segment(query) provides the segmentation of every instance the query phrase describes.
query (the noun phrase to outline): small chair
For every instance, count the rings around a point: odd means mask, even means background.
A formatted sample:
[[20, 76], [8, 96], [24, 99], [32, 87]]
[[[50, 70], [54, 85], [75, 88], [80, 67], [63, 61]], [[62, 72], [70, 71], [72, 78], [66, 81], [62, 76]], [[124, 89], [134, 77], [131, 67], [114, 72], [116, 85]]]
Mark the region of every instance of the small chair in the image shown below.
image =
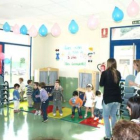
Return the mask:
[[130, 87], [129, 85], [129, 81], [133, 81], [134, 83], [135, 79], [135, 76], [133, 75], [128, 75], [125, 80], [125, 84], [123, 85], [124, 84], [119, 84], [121, 85], [121, 89], [124, 89], [120, 91], [122, 92], [122, 103], [120, 107], [120, 117], [123, 118], [130, 118], [130, 117], [129, 113], [127, 109], [127, 105], [128, 99], [136, 95], [136, 91], [134, 87]]

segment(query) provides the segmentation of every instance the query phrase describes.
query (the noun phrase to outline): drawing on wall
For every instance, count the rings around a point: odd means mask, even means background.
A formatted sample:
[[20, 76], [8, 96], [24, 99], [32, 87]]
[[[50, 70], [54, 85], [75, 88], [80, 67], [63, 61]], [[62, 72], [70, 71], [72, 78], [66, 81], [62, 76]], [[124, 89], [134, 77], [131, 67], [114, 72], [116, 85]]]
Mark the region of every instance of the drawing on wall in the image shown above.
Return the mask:
[[93, 55], [96, 53], [93, 51], [93, 47], [89, 47], [88, 50], [88, 55], [87, 53], [88, 57], [88, 62], [90, 63], [94, 62], [91, 60], [93, 59]]
[[56, 51], [56, 60], [59, 60], [60, 58], [59, 53], [60, 55], [59, 50], [59, 49], [54, 50]]
[[93, 55], [96, 53], [93, 51], [93, 47], [89, 47], [88, 45], [67, 45], [59, 47], [61, 51], [58, 53], [60, 53], [61, 61], [62, 63], [63, 61], [64, 65], [69, 66], [86, 66], [87, 62], [92, 62], [93, 60]]

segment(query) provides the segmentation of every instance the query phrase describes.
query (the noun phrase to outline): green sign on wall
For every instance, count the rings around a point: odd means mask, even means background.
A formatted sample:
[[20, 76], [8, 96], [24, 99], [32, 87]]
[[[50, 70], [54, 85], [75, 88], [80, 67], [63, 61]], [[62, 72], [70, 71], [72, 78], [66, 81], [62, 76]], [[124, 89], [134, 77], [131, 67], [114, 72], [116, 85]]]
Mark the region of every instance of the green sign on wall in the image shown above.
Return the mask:
[[140, 24], [140, 20], [135, 20], [137, 21], [132, 21], [132, 24]]

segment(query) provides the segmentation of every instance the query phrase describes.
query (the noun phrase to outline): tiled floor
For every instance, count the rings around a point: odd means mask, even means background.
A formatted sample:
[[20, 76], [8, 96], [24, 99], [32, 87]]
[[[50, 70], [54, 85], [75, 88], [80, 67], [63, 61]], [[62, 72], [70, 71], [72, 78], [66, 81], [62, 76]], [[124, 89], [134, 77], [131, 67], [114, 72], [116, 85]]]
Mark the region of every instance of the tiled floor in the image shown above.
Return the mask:
[[[13, 113], [13, 109], [3, 108], [5, 109], [0, 109], [0, 140], [10, 140], [8, 139], [17, 140], [39, 140], [39, 137], [48, 138], [53, 138], [63, 140], [101, 140], [104, 136], [104, 126], [101, 125], [100, 128], [95, 128], [90, 126], [82, 125], [78, 123], [74, 123], [62, 120], [49, 117], [49, 119], [47, 123], [42, 123], [42, 117], [40, 116], [35, 116], [34, 114], [22, 111], [19, 113], [15, 114]], [[66, 108], [62, 109], [67, 112], [66, 114], [69, 115], [69, 111], [71, 110], [64, 110]]]

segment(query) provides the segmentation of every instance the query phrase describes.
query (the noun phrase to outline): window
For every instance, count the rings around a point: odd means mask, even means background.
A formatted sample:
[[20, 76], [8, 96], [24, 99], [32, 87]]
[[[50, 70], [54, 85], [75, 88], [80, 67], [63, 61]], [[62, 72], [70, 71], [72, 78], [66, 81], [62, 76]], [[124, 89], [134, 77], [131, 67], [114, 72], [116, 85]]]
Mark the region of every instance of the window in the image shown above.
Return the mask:
[[125, 77], [131, 74], [134, 74], [133, 63], [133, 58], [134, 60], [136, 56], [135, 55], [135, 46], [131, 45], [132, 46], [128, 46], [124, 45], [126, 46], [115, 46], [114, 49], [114, 58], [116, 59], [117, 63], [117, 68], [121, 73], [122, 79], [123, 79], [127, 78]]
[[10, 87], [14, 87], [12, 86], [16, 83], [18, 83], [18, 79], [21, 77], [23, 78], [25, 82], [29, 79], [30, 79], [30, 47], [21, 46], [17, 45], [11, 45], [5, 44], [5, 59], [9, 60], [9, 63], [5, 63], [4, 66], [4, 81], [8, 81], [10, 85]]
[[112, 31], [112, 40], [129, 40], [136, 39], [140, 39], [140, 26], [132, 27], [134, 26], [130, 27], [118, 28], [113, 28]]
[[4, 81], [8, 81], [11, 88], [14, 84], [20, 82], [18, 81], [19, 77], [20, 77], [24, 78], [24, 82], [26, 85], [26, 82], [29, 78], [30, 80], [31, 62], [31, 43], [31, 39], [29, 35], [23, 35], [19, 34], [17, 35], [12, 32], [6, 32], [2, 30], [0, 30], [0, 44], [1, 48], [0, 52], [4, 52], [5, 56], [5, 58], [3, 64], [4, 64], [2, 68], [2, 75], [0, 76], [4, 76]]
[[6, 32], [2, 30], [0, 30], [0, 42], [6, 42], [16, 44], [30, 45], [30, 39], [29, 35], [15, 34], [12, 32]]
[[117, 67], [118, 69], [121, 73], [122, 79], [123, 79], [127, 78], [125, 77], [131, 74], [135, 74], [133, 67], [133, 60], [136, 59], [140, 59], [140, 26], [138, 25], [134, 26], [130, 26], [114, 27], [110, 28], [110, 58], [115, 58], [117, 62]]

